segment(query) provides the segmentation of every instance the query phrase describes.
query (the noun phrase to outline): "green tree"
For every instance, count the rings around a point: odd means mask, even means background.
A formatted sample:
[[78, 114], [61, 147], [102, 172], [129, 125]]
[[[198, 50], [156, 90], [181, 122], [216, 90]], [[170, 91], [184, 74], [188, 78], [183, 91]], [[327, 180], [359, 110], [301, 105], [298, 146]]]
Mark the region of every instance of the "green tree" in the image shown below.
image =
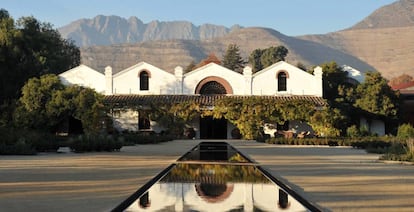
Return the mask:
[[381, 75], [379, 72], [367, 72], [364, 83], [358, 85], [356, 89], [355, 107], [357, 107], [364, 111], [374, 115], [388, 119], [396, 118], [398, 114], [399, 102], [399, 97], [397, 92], [392, 90], [385, 79]]
[[263, 69], [263, 66], [261, 62], [261, 57], [263, 53], [263, 50], [259, 49], [255, 49], [250, 55], [249, 58], [249, 62], [252, 66], [252, 71], [255, 72], [259, 71]]
[[346, 81], [348, 73], [342, 70], [342, 69], [336, 62], [332, 61], [332, 62], [325, 63], [321, 65], [323, 72], [323, 97], [328, 100], [330, 104], [333, 104], [338, 97], [339, 97], [339, 93], [338, 89], [340, 86], [344, 86], [347, 85]]
[[252, 52], [249, 57], [249, 63], [252, 64], [253, 73], [261, 70], [272, 65], [277, 62], [281, 61], [285, 61], [285, 59], [288, 54], [288, 49], [283, 46], [279, 46], [275, 47], [273, 46], [266, 49], [257, 49]]
[[263, 68], [269, 67], [270, 66], [277, 62], [281, 61], [285, 61], [285, 57], [287, 56], [288, 52], [288, 50], [283, 46], [272, 47], [274, 46], [267, 48], [263, 53], [261, 57], [261, 62], [263, 66]]
[[57, 30], [53, 29], [49, 23], [41, 23], [33, 17], [22, 17], [16, 22], [9, 15], [7, 11], [3, 9], [0, 12], [0, 105], [12, 99], [18, 99], [20, 94], [20, 89], [29, 78], [36, 77], [46, 74], [52, 73], [57, 74], [64, 70], [67, 70], [80, 64], [80, 53], [79, 48], [75, 46], [73, 42], [62, 38]]
[[243, 59], [240, 55], [240, 51], [239, 47], [235, 44], [232, 44], [228, 45], [226, 52], [223, 57], [222, 61], [222, 65], [227, 68], [234, 71], [241, 73], [244, 66], [246, 62]]
[[39, 78], [33, 78], [29, 79], [27, 83], [22, 87], [22, 95], [19, 101], [20, 105], [15, 116], [17, 121], [18, 125], [34, 129], [49, 129], [55, 123], [56, 123], [54, 114], [49, 114], [46, 108], [49, 103], [54, 95], [55, 92], [64, 89], [64, 87], [57, 76], [49, 74], [50, 75], [44, 75]]
[[14, 113], [15, 126], [22, 128], [26, 128], [44, 131], [52, 131], [60, 123], [70, 117], [73, 117], [81, 121], [86, 133], [91, 133], [98, 132], [102, 127], [102, 122], [105, 118], [106, 114], [106, 110], [103, 104], [103, 96], [97, 93], [92, 89], [74, 85], [65, 87], [55, 74], [44, 75], [39, 78], [32, 78], [22, 87], [22, 95], [18, 102], [18, 106]]

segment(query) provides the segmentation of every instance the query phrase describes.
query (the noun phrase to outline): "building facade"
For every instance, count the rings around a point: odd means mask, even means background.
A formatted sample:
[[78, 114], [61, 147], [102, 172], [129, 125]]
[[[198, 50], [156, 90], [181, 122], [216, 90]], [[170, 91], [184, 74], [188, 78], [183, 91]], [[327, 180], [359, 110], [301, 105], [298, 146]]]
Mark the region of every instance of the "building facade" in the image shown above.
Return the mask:
[[[161, 102], [173, 99], [180, 101], [190, 98], [208, 102], [224, 96], [230, 97], [258, 96], [284, 99], [284, 101], [301, 98], [308, 99], [323, 104], [322, 67], [315, 67], [314, 74], [310, 74], [286, 62], [282, 61], [255, 73], [247, 65], [241, 74], [214, 63], [210, 63], [188, 73], [183, 73], [183, 68], [178, 65], [172, 73], [145, 62], [141, 62], [128, 68], [115, 73], [109, 65], [102, 73], [84, 65], [78, 66], [59, 75], [62, 82], [67, 85], [76, 84], [93, 88], [98, 92], [104, 94], [107, 100], [113, 103], [122, 102], [128, 99], [140, 106], [145, 106], [145, 101], [157, 101]], [[231, 131], [235, 127], [226, 120], [215, 120], [210, 117], [203, 118], [199, 117], [190, 123], [196, 132], [196, 138], [231, 138]], [[140, 131], [150, 130], [156, 132], [162, 131], [164, 127], [158, 126], [155, 122], [146, 119], [136, 110], [131, 109], [114, 115], [114, 125], [117, 130]], [[292, 120], [290, 128], [294, 129], [309, 128], [306, 124]]]

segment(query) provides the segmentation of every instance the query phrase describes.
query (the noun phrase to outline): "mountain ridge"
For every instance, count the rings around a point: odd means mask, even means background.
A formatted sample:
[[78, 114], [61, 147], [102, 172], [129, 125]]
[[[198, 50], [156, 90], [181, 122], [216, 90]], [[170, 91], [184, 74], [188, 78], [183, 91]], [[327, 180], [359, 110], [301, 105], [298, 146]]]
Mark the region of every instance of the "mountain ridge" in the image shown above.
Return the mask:
[[58, 29], [58, 30], [64, 38], [69, 38], [73, 40], [77, 46], [82, 47], [100, 45], [106, 45], [126, 43], [136, 43], [155, 40], [184, 39], [193, 40], [203, 40], [223, 36], [234, 30], [238, 29], [243, 27], [235, 25], [229, 28], [221, 25], [205, 24], [197, 26], [188, 21], [167, 21], [169, 22], [155, 20], [145, 23], [137, 17], [132, 16], [127, 19], [114, 15], [108, 16], [98, 15], [91, 19], [80, 19]]
[[[185, 67], [192, 61], [197, 63], [209, 54], [214, 53], [220, 58], [229, 44], [239, 45], [242, 56], [246, 59], [252, 50], [259, 48], [267, 48], [271, 46], [284, 45], [289, 49], [287, 61], [294, 64], [299, 62], [308, 66], [318, 65], [324, 62], [336, 61], [340, 65], [348, 65], [363, 72], [374, 70], [381, 72], [383, 76], [389, 79], [405, 74], [414, 76], [414, 60], [409, 60], [414, 57], [414, 18], [414, 0], [400, 0], [375, 10], [365, 18], [351, 27], [338, 31], [320, 35], [315, 34], [293, 37], [285, 35], [273, 29], [256, 27], [243, 28], [237, 25], [231, 28], [207, 24], [198, 27], [187, 21], [168, 22], [152, 21], [146, 24], [136, 17], [131, 17], [127, 20], [117, 16], [98, 16], [88, 21], [71, 22], [78, 23], [74, 31], [70, 33], [70, 28], [60, 29], [63, 37], [72, 38], [79, 37], [96, 46], [85, 46], [81, 48], [82, 62], [100, 70], [107, 65], [112, 65], [116, 69], [126, 68], [139, 62], [145, 61], [169, 71], [178, 65]], [[88, 37], [86, 32], [102, 33], [95, 37]], [[117, 25], [133, 26], [126, 30]], [[112, 46], [105, 46], [98, 43], [112, 44]]]

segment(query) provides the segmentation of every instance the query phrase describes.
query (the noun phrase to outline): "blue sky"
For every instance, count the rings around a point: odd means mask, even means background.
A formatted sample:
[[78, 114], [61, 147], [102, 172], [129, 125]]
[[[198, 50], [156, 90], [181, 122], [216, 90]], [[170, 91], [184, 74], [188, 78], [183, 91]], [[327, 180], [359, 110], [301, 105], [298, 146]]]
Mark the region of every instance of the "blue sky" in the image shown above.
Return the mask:
[[246, 27], [257, 26], [272, 28], [286, 35], [322, 34], [348, 28], [355, 24], [382, 6], [395, 2], [395, 0], [283, 0], [179, 0], [1, 0], [0, 7], [6, 9], [16, 19], [20, 17], [32, 15], [40, 21], [52, 23], [56, 29], [80, 18], [92, 18], [98, 15], [115, 15], [126, 18], [134, 15], [146, 23], [153, 20], [166, 21], [172, 21], [183, 20], [192, 22], [196, 25], [208, 23], [229, 27], [236, 24]]

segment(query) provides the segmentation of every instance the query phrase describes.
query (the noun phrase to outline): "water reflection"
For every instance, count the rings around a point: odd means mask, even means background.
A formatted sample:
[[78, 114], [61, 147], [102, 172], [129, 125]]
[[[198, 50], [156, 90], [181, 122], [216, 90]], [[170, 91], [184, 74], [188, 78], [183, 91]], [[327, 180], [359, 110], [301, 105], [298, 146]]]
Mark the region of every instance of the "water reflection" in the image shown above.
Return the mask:
[[294, 211], [308, 211], [305, 207], [295, 199], [289, 196], [286, 192], [264, 176], [254, 165], [231, 165], [209, 164], [177, 164], [169, 173], [148, 189], [149, 190], [128, 207], [126, 211], [284, 211], [287, 209]]
[[225, 142], [203, 142], [192, 149], [138, 190], [112, 211], [234, 211], [321, 211], [304, 199], [261, 167], [254, 163], [247, 157]]

